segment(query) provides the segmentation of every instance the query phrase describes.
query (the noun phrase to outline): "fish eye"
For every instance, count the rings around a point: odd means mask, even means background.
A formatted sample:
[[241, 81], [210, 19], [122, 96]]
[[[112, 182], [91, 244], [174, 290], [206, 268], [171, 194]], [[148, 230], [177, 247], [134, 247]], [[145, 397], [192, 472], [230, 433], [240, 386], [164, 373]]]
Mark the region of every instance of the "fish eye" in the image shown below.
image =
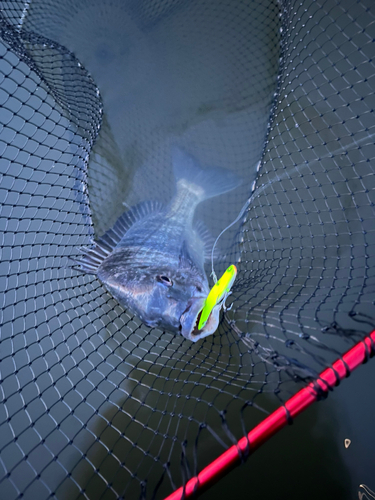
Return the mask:
[[173, 284], [171, 280], [168, 276], [164, 275], [159, 275], [156, 277], [157, 281], [158, 281], [163, 284], [168, 286], [172, 286]]

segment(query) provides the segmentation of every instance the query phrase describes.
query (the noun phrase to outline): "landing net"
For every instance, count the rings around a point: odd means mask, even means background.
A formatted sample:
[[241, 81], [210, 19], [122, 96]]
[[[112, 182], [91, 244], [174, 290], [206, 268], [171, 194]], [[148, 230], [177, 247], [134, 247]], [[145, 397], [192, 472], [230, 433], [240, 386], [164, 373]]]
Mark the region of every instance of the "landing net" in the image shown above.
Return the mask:
[[[374, 210], [375, 7], [371, 1], [178, 1], [36, 1], [28, 2], [0, 2], [0, 36], [1, 292], [1, 333], [0, 480], [1, 496], [8, 499], [161, 499], [185, 483], [199, 471], [373, 329], [375, 239]], [[79, 256], [78, 249], [106, 231], [124, 210], [123, 202], [130, 206], [145, 199], [168, 201], [173, 193], [169, 148], [175, 138], [204, 163], [233, 169], [244, 180], [240, 189], [197, 213], [215, 236], [236, 218], [245, 202], [249, 202], [241, 220], [220, 239], [220, 259], [214, 268], [218, 275], [235, 262], [239, 273], [227, 304], [233, 303], [215, 334], [195, 344], [171, 334], [146, 327], [113, 299], [95, 277], [82, 275], [70, 267], [68, 259]]]

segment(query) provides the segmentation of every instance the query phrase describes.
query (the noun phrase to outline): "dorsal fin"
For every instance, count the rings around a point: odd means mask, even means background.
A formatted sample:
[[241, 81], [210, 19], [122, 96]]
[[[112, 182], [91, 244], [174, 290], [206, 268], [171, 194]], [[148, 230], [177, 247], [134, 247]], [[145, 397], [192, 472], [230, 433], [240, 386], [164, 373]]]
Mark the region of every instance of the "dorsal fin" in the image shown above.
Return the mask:
[[156, 201], [146, 201], [138, 204], [122, 214], [117, 220], [114, 225], [99, 238], [93, 242], [92, 246], [80, 248], [80, 250], [83, 254], [82, 258], [74, 260], [73, 268], [86, 273], [95, 274], [103, 261], [110, 255], [129, 229], [137, 222], [154, 213], [160, 212], [163, 208], [163, 203]]
[[[211, 257], [212, 248], [215, 240], [206, 226], [201, 220], [197, 220], [194, 225], [194, 229], [200, 238], [203, 242], [204, 246], [204, 261], [206, 262], [210, 261]], [[215, 250], [214, 256], [215, 260], [218, 256], [218, 255]]]
[[162, 203], [157, 201], [145, 201], [136, 205], [125, 212], [118, 218], [113, 227], [97, 240], [96, 239], [96, 244], [100, 246], [108, 246], [111, 252], [124, 236], [130, 227], [131, 227], [137, 222], [143, 219], [153, 213], [160, 212], [163, 208]]

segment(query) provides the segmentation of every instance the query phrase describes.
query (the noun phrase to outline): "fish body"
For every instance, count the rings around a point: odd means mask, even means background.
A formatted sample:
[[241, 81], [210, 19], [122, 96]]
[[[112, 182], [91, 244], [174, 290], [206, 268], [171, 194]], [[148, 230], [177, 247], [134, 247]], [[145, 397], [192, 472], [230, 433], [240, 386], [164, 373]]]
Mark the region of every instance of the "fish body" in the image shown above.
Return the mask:
[[214, 308], [202, 329], [198, 330], [198, 317], [202, 310], [209, 291], [208, 281], [204, 269], [204, 264], [209, 255], [212, 244], [212, 238], [202, 224], [194, 222], [194, 216], [197, 206], [205, 200], [233, 189], [239, 185], [239, 178], [229, 170], [218, 168], [201, 169], [194, 158], [176, 146], [172, 151], [172, 159], [176, 182], [176, 193], [168, 205], [164, 206], [158, 202], [143, 202], [124, 213], [108, 231], [89, 248], [83, 249], [84, 256], [75, 263], [81, 271], [96, 275], [106, 288], [120, 304], [131, 311], [150, 327], [156, 327], [180, 334], [194, 342], [211, 334], [216, 330], [218, 325], [220, 308]]

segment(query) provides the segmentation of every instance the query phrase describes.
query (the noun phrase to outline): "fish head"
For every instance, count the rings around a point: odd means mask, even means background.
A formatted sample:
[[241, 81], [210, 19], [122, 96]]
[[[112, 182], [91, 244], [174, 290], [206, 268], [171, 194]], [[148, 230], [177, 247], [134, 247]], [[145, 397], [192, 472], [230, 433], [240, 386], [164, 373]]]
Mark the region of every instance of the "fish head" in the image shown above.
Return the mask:
[[214, 308], [204, 328], [198, 331], [198, 323], [209, 289], [207, 278], [204, 272], [192, 265], [183, 267], [176, 265], [158, 265], [157, 258], [155, 264], [132, 266], [129, 260], [127, 265], [122, 265], [121, 251], [114, 254], [104, 261], [98, 272], [98, 276], [108, 290], [120, 304], [129, 309], [148, 326], [155, 327], [179, 334], [188, 339], [195, 342], [215, 332], [219, 323], [219, 314], [220, 308]]

